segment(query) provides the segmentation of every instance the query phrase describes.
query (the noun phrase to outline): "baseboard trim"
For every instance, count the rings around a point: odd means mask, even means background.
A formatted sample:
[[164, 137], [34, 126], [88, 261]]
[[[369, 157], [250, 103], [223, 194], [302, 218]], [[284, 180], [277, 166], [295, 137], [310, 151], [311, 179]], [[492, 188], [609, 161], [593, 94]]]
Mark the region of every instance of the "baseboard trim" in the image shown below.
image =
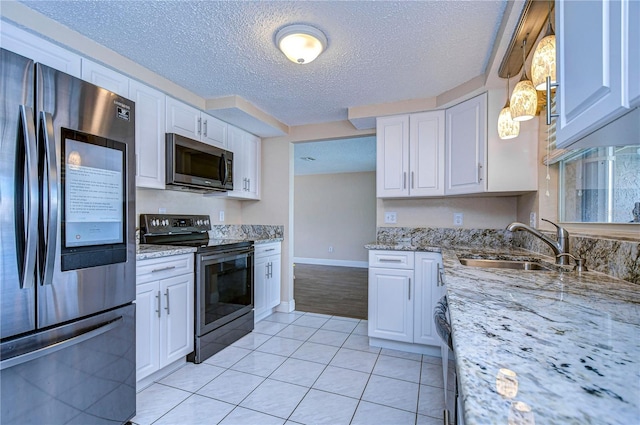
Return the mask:
[[390, 349], [420, 354], [424, 354], [429, 356], [438, 357], [442, 356], [440, 347], [417, 344], [407, 343], [396, 341], [387, 340], [379, 338], [369, 337], [369, 345], [371, 346]]
[[286, 302], [287, 301], [282, 301], [279, 305], [275, 307], [275, 311], [279, 312], [288, 313], [293, 312], [295, 309], [295, 300], [291, 299], [293, 300]]
[[337, 260], [313, 258], [294, 257], [294, 263], [305, 264], [319, 265], [334, 266], [344, 267], [361, 268], [368, 268], [368, 262], [366, 261]]

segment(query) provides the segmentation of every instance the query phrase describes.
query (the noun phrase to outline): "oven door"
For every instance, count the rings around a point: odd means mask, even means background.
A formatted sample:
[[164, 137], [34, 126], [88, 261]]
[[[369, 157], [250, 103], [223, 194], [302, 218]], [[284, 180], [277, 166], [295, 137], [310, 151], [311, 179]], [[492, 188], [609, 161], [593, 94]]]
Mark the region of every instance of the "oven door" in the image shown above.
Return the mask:
[[202, 336], [235, 319], [253, 310], [253, 248], [243, 248], [239, 250], [212, 254], [197, 254], [196, 314], [195, 330], [197, 336]]

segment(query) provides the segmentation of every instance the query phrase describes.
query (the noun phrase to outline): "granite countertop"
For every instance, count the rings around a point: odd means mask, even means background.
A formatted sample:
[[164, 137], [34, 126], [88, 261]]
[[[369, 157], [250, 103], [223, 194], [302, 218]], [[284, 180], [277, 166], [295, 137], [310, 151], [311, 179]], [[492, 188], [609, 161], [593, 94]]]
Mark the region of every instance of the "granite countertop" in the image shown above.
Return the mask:
[[[164, 245], [142, 244], [136, 245], [136, 260], [142, 260], [152, 258], [157, 258], [188, 253], [192, 253], [196, 252], [196, 248], [192, 247], [181, 247]], [[246, 239], [252, 241], [256, 244], [270, 243], [275, 242], [281, 242], [284, 238], [270, 238], [266, 239]], [[240, 241], [238, 239], [228, 240], [231, 243]]]
[[[467, 267], [460, 264], [458, 256], [507, 258], [511, 256], [524, 256], [553, 263], [552, 259], [519, 249], [474, 249], [467, 247], [442, 247], [442, 251], [457, 368], [466, 424], [610, 424], [640, 423], [640, 287], [596, 272], [575, 273], [556, 266], [555, 271], [523, 271], [504, 269]], [[391, 245], [371, 244], [376, 249], [411, 249], [411, 244]], [[430, 247], [417, 246], [415, 250], [427, 251]]]

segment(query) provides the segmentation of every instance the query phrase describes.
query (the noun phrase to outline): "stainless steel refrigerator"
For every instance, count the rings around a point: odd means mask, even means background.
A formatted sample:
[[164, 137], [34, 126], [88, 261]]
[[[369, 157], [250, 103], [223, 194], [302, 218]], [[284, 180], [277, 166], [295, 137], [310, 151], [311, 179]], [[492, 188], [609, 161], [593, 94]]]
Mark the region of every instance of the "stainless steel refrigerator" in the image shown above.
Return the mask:
[[135, 236], [134, 102], [3, 49], [0, 53], [0, 290], [0, 424], [62, 424], [125, 423], [135, 415]]

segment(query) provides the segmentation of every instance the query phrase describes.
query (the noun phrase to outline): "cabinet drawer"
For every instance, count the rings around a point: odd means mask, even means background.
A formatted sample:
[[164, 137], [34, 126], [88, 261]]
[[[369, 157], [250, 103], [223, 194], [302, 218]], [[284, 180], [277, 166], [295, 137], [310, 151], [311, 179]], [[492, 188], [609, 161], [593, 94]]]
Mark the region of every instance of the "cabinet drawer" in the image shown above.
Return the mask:
[[373, 250], [369, 252], [369, 267], [378, 267], [404, 269], [414, 269], [414, 252], [410, 251], [377, 251]]
[[143, 260], [138, 261], [136, 267], [136, 283], [138, 284], [154, 280], [167, 278], [193, 272], [193, 254], [184, 254], [179, 255]]
[[281, 242], [274, 242], [276, 243], [271, 243], [255, 244], [255, 257], [269, 256], [281, 253]]

